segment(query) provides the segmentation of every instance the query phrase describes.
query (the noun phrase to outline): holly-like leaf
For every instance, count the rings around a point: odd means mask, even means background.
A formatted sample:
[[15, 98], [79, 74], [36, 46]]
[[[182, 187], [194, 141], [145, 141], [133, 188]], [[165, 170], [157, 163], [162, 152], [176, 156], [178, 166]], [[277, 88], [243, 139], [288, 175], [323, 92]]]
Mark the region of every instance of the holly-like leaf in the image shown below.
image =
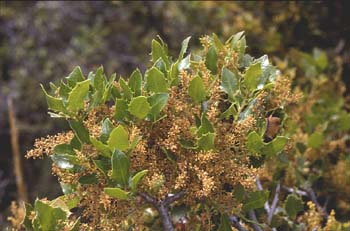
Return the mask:
[[232, 231], [231, 223], [229, 219], [228, 215], [224, 214], [221, 215], [221, 220], [220, 225], [218, 231]]
[[257, 134], [258, 133], [254, 131], [250, 133], [249, 134], [247, 138], [247, 149], [253, 154], [259, 154], [261, 153], [261, 149], [265, 146], [264, 145], [262, 138]]
[[132, 99], [132, 100], [128, 106], [128, 109], [130, 113], [140, 119], [142, 119], [146, 117], [150, 111], [151, 109], [151, 107], [147, 100], [148, 99], [144, 96], [139, 96], [137, 97]]
[[189, 84], [188, 92], [193, 101], [197, 103], [201, 102], [205, 100], [207, 95], [203, 81], [199, 76], [197, 76], [191, 80]]
[[321, 133], [316, 132], [311, 135], [310, 135], [307, 143], [309, 147], [317, 149], [318, 148], [321, 146], [324, 140], [324, 137], [322, 133]]
[[51, 206], [50, 204], [37, 199], [35, 202], [34, 208], [36, 212], [36, 216], [35, 219], [37, 219], [41, 231], [54, 231], [63, 230], [64, 224], [65, 223], [61, 221], [65, 221], [67, 219], [68, 215], [62, 208], [56, 207]]
[[129, 176], [129, 167], [130, 163], [128, 157], [122, 152], [118, 150], [116, 150], [113, 154], [111, 158], [112, 166], [112, 176], [111, 174], [112, 179], [116, 180], [117, 183], [123, 186], [125, 186], [128, 184]]
[[44, 85], [40, 85], [45, 94], [47, 103], [48, 104], [48, 108], [56, 112], [65, 112], [66, 110], [66, 109], [62, 100], [62, 99], [54, 97], [48, 94], [43, 86]]
[[122, 99], [116, 99], [115, 108], [115, 112], [114, 117], [118, 120], [123, 120], [128, 113], [128, 105], [126, 100]]
[[133, 71], [129, 79], [128, 84], [131, 90], [133, 91], [135, 97], [141, 95], [142, 77], [142, 75], [139, 69], [135, 69], [137, 70]]
[[104, 192], [108, 195], [114, 198], [122, 200], [126, 200], [130, 198], [129, 197], [130, 193], [119, 188], [104, 188]]
[[88, 94], [89, 90], [90, 81], [89, 79], [81, 82], [77, 82], [75, 86], [69, 94], [67, 104], [67, 111], [75, 113], [79, 111], [79, 110], [84, 108], [84, 102]]
[[73, 130], [76, 136], [82, 144], [83, 143], [90, 143], [89, 131], [85, 128], [84, 124], [80, 121], [72, 120], [70, 120], [69, 123], [70, 126]]
[[94, 184], [98, 183], [98, 179], [96, 175], [97, 174], [90, 174], [82, 176], [78, 179], [78, 181], [81, 185], [82, 184]]
[[75, 156], [67, 154], [54, 154], [50, 156], [52, 160], [59, 168], [64, 169], [73, 169], [75, 165], [79, 165], [79, 159]]
[[214, 46], [211, 46], [208, 51], [207, 55], [206, 56], [205, 63], [206, 67], [210, 70], [213, 75], [217, 74], [217, 66], [218, 56]]
[[84, 77], [80, 67], [78, 66], [73, 69], [73, 70], [66, 78], [68, 82], [69, 87], [74, 88], [77, 82], [85, 81], [84, 80], [85, 78]]
[[207, 134], [203, 134], [198, 140], [198, 144], [199, 148], [201, 148], [203, 150], [210, 150], [214, 148], [215, 133], [205, 133]]
[[151, 92], [159, 93], [162, 92], [168, 92], [167, 83], [163, 73], [155, 67], [152, 67], [151, 69], [147, 71], [145, 75], [146, 79], [146, 89]]
[[184, 59], [183, 58], [183, 57], [185, 53], [187, 50], [189, 41], [190, 41], [191, 36], [188, 37], [184, 40], [183, 40], [180, 53], [179, 54], [178, 60]]
[[76, 154], [73, 148], [70, 144], [59, 144], [54, 147], [53, 152], [55, 154], [63, 154], [74, 155]]
[[108, 145], [111, 150], [117, 149], [118, 150], [124, 151], [125, 150], [129, 147], [128, 132], [122, 125], [117, 126], [119, 127], [114, 128], [110, 134], [109, 138], [107, 142]]
[[269, 192], [267, 191], [256, 191], [249, 194], [243, 205], [243, 210], [246, 211], [263, 207], [265, 202], [267, 201], [269, 196]]
[[246, 71], [244, 75], [244, 82], [247, 88], [252, 91], [256, 89], [257, 89], [260, 79], [261, 75], [262, 77], [262, 71], [261, 64], [259, 61], [258, 63], [252, 64]]
[[148, 96], [148, 101], [151, 107], [150, 112], [150, 113], [154, 118], [155, 119], [162, 110], [166, 104], [169, 97], [169, 94], [167, 93], [157, 93], [159, 94], [155, 94], [149, 97]]
[[229, 98], [232, 100], [234, 95], [239, 88], [238, 83], [238, 79], [236, 75], [232, 72], [226, 68], [224, 67], [222, 71], [222, 80], [221, 87], [224, 92], [228, 94]]
[[305, 210], [304, 209], [304, 204], [301, 198], [294, 194], [289, 194], [285, 202], [284, 206], [287, 213], [290, 218], [295, 219], [297, 214], [301, 211]]

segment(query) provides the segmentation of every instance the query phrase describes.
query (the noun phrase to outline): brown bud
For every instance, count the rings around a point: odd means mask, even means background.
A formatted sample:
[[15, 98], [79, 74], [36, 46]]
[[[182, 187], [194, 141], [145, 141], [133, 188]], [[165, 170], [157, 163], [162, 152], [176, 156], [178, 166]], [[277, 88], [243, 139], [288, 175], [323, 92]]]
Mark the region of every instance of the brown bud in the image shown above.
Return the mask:
[[271, 114], [267, 119], [266, 117], [266, 126], [265, 137], [269, 139], [267, 140], [272, 140], [278, 133], [280, 129], [280, 127], [281, 119], [277, 117], [273, 117]]

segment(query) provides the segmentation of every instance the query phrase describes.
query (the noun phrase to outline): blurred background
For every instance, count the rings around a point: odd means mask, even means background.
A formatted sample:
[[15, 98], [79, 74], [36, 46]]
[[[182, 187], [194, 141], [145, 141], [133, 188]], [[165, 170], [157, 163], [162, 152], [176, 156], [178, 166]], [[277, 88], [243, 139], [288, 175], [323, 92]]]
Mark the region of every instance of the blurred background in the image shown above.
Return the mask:
[[67, 126], [64, 122], [49, 118], [44, 95], [38, 86], [41, 82], [47, 89], [49, 82], [54, 82], [70, 73], [74, 66], [80, 65], [85, 75], [102, 64], [109, 75], [116, 72], [118, 76], [127, 76], [137, 67], [143, 71], [148, 66], [151, 40], [158, 35], [168, 44], [170, 54], [177, 55], [182, 40], [191, 35], [190, 50], [196, 50], [199, 45], [198, 38], [206, 34], [215, 33], [224, 40], [234, 33], [244, 30], [247, 38], [248, 52], [254, 56], [260, 56], [266, 53], [271, 57], [281, 60], [296, 51], [311, 53], [315, 47], [321, 49], [331, 56], [335, 54], [343, 60], [342, 78], [349, 94], [350, 47], [349, 40], [350, 33], [349, 2], [335, 1], [325, 3], [319, 2], [200, 2], [164, 2], [160, 1], [134, 2], [104, 1], [71, 2], [40, 1], [36, 2], [24, 1], [0, 1], [0, 227], [5, 224], [10, 203], [18, 197], [14, 170], [7, 100], [13, 98], [13, 111], [16, 116], [16, 126], [19, 136], [19, 147], [23, 166], [24, 180], [27, 186], [26, 190], [30, 201], [36, 198], [47, 197], [51, 199], [62, 193], [55, 177], [50, 174], [50, 158], [35, 161], [25, 159], [24, 155], [32, 146], [36, 138], [63, 131]]

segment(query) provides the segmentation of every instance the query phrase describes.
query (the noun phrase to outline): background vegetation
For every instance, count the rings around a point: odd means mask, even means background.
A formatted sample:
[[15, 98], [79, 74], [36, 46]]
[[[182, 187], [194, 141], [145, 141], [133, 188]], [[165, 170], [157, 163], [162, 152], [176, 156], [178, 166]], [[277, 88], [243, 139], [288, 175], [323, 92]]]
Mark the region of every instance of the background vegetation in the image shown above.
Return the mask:
[[[345, 221], [350, 219], [349, 199], [345, 195], [350, 192], [347, 186], [350, 178], [345, 174], [349, 172], [349, 129], [348, 124], [349, 106], [349, 42], [347, 38], [350, 33], [349, 24], [348, 3], [337, 1], [330, 3], [279, 3], [249, 2], [245, 3], [227, 2], [40, 2], [1, 2], [0, 35], [1, 76], [0, 83], [0, 133], [1, 137], [0, 164], [0, 196], [1, 208], [0, 225], [5, 224], [8, 208], [11, 201], [17, 198], [15, 179], [12, 166], [12, 155], [6, 102], [8, 97], [13, 97], [20, 139], [20, 148], [23, 155], [33, 144], [34, 138], [67, 130], [66, 124], [52, 123], [46, 112], [46, 104], [44, 96], [38, 89], [39, 83], [46, 85], [64, 76], [78, 64], [84, 70], [94, 70], [102, 64], [108, 76], [114, 72], [127, 77], [137, 66], [143, 73], [148, 66], [151, 40], [159, 34], [168, 45], [170, 54], [176, 57], [181, 41], [189, 35], [195, 38], [214, 32], [222, 38], [227, 38], [232, 34], [244, 30], [246, 34], [249, 53], [257, 57], [267, 53], [282, 71], [294, 77], [293, 86], [299, 86], [306, 96], [303, 104], [293, 112], [300, 117], [289, 132], [301, 141], [295, 154], [290, 159], [291, 166], [266, 166], [276, 172], [275, 177], [283, 177], [291, 186], [298, 185], [311, 184], [323, 203], [327, 201], [336, 209], [338, 219]], [[25, 160], [23, 169], [30, 202], [37, 197], [47, 196], [50, 200], [60, 194], [61, 190], [55, 179], [50, 173], [50, 159], [39, 161]], [[192, 50], [199, 46], [198, 40], [192, 39], [191, 44]]]

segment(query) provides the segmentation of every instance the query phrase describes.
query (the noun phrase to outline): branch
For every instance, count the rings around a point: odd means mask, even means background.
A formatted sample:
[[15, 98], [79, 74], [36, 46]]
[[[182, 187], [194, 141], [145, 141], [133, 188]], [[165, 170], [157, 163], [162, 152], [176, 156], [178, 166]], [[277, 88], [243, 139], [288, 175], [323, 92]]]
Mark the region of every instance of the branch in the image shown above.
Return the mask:
[[274, 198], [271, 205], [270, 212], [268, 214], [268, 223], [270, 224], [274, 213], [276, 209], [278, 203], [280, 190], [281, 186], [280, 188], [280, 182], [277, 183], [279, 184], [277, 184], [275, 193]]
[[282, 186], [282, 188], [291, 193], [295, 193], [301, 196], [308, 196], [307, 192], [297, 189], [286, 187], [287, 186]]
[[263, 231], [257, 223], [259, 223], [256, 217], [254, 210], [250, 210], [249, 213], [249, 215], [250, 219], [254, 221], [256, 223], [252, 223], [253, 229], [256, 231]]
[[166, 197], [163, 201], [158, 201], [153, 197], [147, 194], [142, 192], [138, 193], [146, 202], [151, 204], [156, 208], [160, 215], [164, 230], [167, 231], [174, 231], [174, 229], [171, 218], [169, 214], [168, 207], [169, 205], [182, 197], [185, 193], [184, 191], [181, 191], [171, 196]]
[[167, 206], [174, 202], [182, 197], [185, 193], [184, 191], [181, 191], [171, 196], [167, 196], [163, 202], [164, 205]]
[[229, 219], [234, 227], [239, 231], [248, 231], [244, 228], [243, 228], [238, 219], [236, 216], [230, 216]]
[[323, 218], [326, 220], [328, 219], [328, 215], [324, 208], [321, 206], [317, 199], [317, 197], [313, 189], [311, 187], [304, 190], [308, 193], [308, 194], [313, 203], [314, 203], [319, 211], [320, 212], [321, 212]]
[[[256, 177], [256, 182], [257, 188], [261, 191], [263, 191], [263, 188], [261, 183], [258, 177]], [[269, 214], [270, 212], [270, 207], [268, 201], [266, 201], [264, 205], [264, 207], [267, 213]]]

